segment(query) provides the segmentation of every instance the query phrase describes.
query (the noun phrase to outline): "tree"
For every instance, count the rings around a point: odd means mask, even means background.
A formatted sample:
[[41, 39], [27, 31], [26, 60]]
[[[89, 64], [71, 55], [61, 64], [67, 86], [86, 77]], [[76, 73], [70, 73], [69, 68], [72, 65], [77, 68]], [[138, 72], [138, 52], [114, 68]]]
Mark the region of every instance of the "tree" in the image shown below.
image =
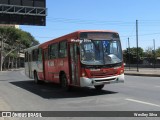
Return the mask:
[[[137, 61], [137, 48], [136, 47], [133, 47], [129, 49], [128, 47], [125, 51], [124, 49], [123, 55], [124, 53], [124, 59], [126, 63], [129, 63], [129, 56], [130, 58], [130, 63], [135, 64]], [[144, 55], [143, 49], [140, 47], [138, 47], [138, 58], [139, 62], [140, 62]]]
[[160, 47], [156, 49], [156, 56], [159, 57], [160, 57]]
[[[27, 48], [32, 46], [33, 45], [39, 44], [40, 43], [36, 40], [35, 39], [30, 33], [23, 31], [19, 29], [8, 27], [0, 27], [0, 33], [1, 49], [1, 66], [0, 71], [2, 71], [2, 67], [5, 59], [6, 59], [7, 56], [11, 55], [11, 53], [17, 54], [15, 52], [15, 51], [21, 48]], [[15, 56], [17, 55], [13, 55], [11, 56]]]
[[147, 47], [147, 49], [145, 51], [145, 57], [149, 58], [153, 58], [154, 54], [153, 53], [153, 47]]
[[157, 50], [155, 51], [154, 52], [153, 47], [147, 47], [147, 48], [144, 53], [146, 55], [144, 56], [147, 63], [152, 64], [154, 63], [155, 65], [156, 61], [156, 57], [158, 54], [157, 55]]

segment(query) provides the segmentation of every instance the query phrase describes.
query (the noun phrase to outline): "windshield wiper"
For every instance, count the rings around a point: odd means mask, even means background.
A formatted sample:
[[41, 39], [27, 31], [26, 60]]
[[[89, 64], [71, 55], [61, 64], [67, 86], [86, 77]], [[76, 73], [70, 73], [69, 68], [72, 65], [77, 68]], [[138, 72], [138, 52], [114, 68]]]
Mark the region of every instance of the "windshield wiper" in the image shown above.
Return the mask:
[[107, 68], [117, 67], [122, 65], [122, 62], [118, 63], [111, 64], [101, 65], [92, 65], [82, 64], [80, 65], [84, 68], [88, 68], [91, 69], [92, 68], [96, 69]]
[[104, 65], [105, 68], [105, 66], [114, 67], [121, 66], [122, 64], [122, 62], [118, 62], [120, 63], [107, 64]]

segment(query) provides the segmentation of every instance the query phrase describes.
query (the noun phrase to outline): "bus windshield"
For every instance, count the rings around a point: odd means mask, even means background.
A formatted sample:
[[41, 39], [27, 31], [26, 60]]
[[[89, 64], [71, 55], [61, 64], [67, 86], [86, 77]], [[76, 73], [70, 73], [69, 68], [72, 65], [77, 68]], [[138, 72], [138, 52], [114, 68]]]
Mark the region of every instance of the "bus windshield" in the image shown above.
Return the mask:
[[82, 41], [80, 44], [80, 50], [81, 54], [80, 52], [81, 60], [82, 64], [89, 65], [103, 65], [114, 64], [122, 62], [122, 52], [121, 47], [120, 40], [89, 40], [87, 41]]

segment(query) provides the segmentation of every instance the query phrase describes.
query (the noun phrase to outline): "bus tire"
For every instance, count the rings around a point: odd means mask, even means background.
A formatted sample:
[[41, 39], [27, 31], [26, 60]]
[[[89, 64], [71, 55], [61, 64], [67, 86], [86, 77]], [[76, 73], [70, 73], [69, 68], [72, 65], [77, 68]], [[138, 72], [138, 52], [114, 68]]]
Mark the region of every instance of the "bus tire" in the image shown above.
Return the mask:
[[103, 85], [96, 85], [94, 86], [96, 90], [103, 90], [101, 89], [105, 86]]
[[34, 72], [34, 81], [36, 84], [40, 84], [41, 82], [38, 78], [37, 72]]
[[60, 82], [62, 89], [67, 90], [65, 91], [69, 91], [70, 90], [70, 86], [68, 86], [68, 82], [65, 74], [62, 74], [60, 77]]

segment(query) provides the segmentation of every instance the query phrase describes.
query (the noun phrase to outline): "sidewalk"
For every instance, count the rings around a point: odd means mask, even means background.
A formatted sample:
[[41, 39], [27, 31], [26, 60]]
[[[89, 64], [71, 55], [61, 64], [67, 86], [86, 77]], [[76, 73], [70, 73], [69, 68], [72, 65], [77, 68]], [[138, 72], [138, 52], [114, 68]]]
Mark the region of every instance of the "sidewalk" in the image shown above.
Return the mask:
[[157, 77], [160, 77], [160, 68], [139, 68], [139, 72], [137, 72], [137, 68], [130, 68], [130, 70], [127, 66], [125, 69], [125, 73], [124, 71], [125, 75], [143, 76]]
[[14, 69], [9, 69], [1, 71], [0, 72], [4, 72], [13, 71], [20, 71], [25, 69], [23, 68], [12, 68]]

